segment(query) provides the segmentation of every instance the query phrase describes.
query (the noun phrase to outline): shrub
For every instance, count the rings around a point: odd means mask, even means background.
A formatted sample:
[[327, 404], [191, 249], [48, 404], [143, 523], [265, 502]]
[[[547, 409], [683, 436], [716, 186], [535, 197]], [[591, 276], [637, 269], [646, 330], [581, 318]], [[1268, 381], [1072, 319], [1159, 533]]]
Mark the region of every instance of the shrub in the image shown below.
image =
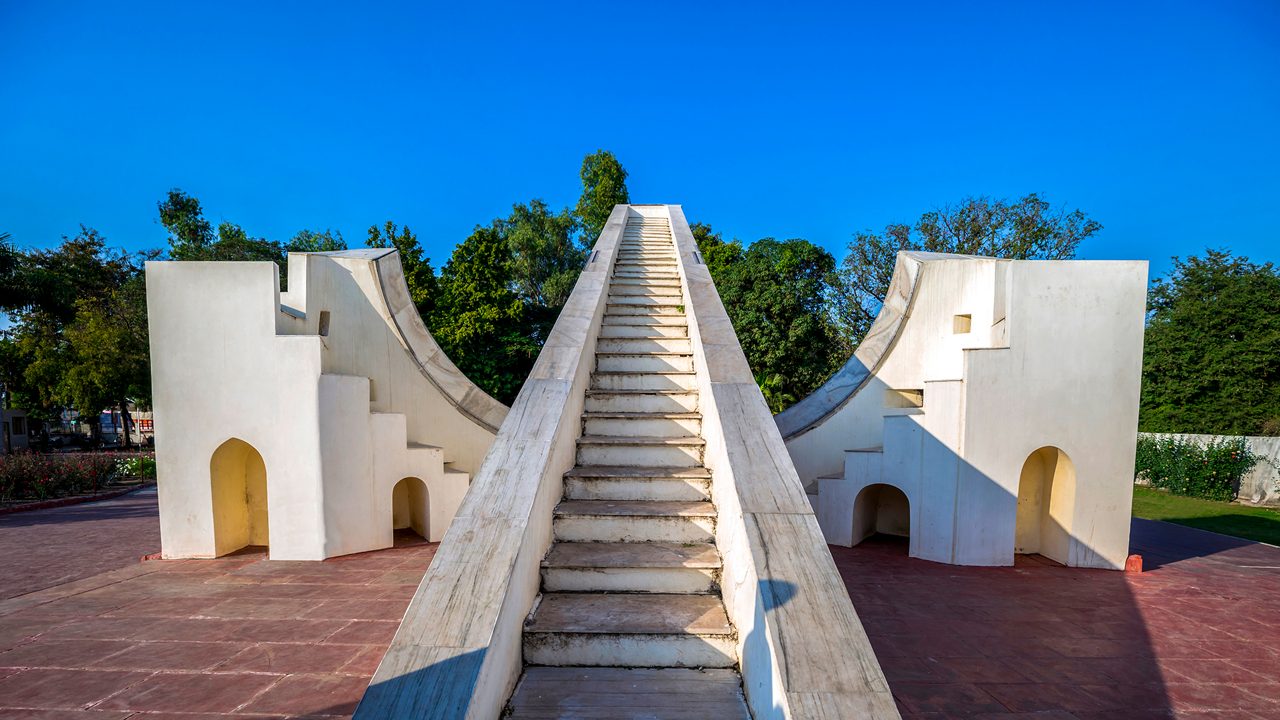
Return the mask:
[[138, 455], [121, 458], [116, 463], [116, 471], [118, 475], [126, 477], [155, 479], [156, 475], [156, 462], [154, 457], [146, 455]]
[[82, 453], [62, 455], [48, 455], [31, 452], [18, 452], [0, 456], [0, 501], [40, 500], [81, 493], [97, 491], [110, 482], [117, 472], [115, 459], [104, 453]]
[[1241, 479], [1260, 458], [1249, 451], [1245, 438], [1232, 438], [1214, 439], [1203, 445], [1195, 441], [1174, 437], [1159, 437], [1139, 436], [1135, 464], [1135, 477], [1175, 494], [1229, 502], [1235, 499]]

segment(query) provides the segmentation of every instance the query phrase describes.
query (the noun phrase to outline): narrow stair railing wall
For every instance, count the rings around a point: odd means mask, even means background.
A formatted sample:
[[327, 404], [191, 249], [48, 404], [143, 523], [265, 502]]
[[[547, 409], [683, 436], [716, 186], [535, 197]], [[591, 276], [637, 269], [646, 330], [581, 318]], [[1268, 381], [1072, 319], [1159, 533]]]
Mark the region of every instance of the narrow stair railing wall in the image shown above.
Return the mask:
[[713, 499], [718, 511], [716, 542], [722, 553], [721, 591], [727, 612], [738, 633], [740, 666], [747, 702], [755, 720], [817, 718], [848, 720], [899, 717], [886, 680], [852, 604], [777, 427], [757, 385], [680, 206], [667, 206], [677, 250], [702, 412], [707, 465], [712, 474]]
[[614, 209], [570, 297], [488, 453], [354, 716], [358, 718], [416, 718], [486, 720], [499, 717], [522, 669], [522, 625], [539, 591], [540, 563], [552, 542], [552, 510], [563, 495], [562, 475], [574, 465], [586, 389], [594, 360], [595, 343], [605, 306], [611, 270], [628, 213], [626, 205]]

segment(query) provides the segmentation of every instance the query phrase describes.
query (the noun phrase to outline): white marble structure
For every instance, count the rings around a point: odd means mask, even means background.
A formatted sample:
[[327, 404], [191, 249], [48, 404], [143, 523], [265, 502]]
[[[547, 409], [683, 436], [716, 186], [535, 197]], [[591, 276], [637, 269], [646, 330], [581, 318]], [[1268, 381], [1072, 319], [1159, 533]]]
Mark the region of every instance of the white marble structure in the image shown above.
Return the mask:
[[961, 565], [1012, 565], [1016, 553], [1038, 553], [1070, 566], [1122, 568], [1127, 555], [1145, 310], [1146, 262], [1134, 261], [1015, 261], [905, 251], [899, 254], [889, 297], [868, 336], [847, 365], [815, 393], [775, 418], [829, 543], [851, 547], [875, 532], [908, 536], [911, 556]]
[[288, 292], [281, 292], [277, 266], [269, 262], [150, 262], [146, 267], [163, 556], [167, 558], [216, 557], [250, 545], [267, 545], [272, 559], [313, 560], [391, 546], [395, 529], [410, 528], [429, 540], [441, 539], [508, 410], [469, 382], [438, 348], [411, 303], [397, 253], [391, 249], [289, 255]]

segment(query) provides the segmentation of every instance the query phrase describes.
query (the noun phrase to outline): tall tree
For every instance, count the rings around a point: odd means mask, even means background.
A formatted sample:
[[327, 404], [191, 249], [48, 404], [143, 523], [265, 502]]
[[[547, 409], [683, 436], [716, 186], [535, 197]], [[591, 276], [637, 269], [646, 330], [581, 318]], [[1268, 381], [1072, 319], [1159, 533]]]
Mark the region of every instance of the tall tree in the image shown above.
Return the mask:
[[923, 214], [914, 227], [903, 224], [890, 224], [882, 233], [862, 232], [856, 234], [841, 265], [839, 283], [833, 286], [833, 298], [837, 320], [846, 344], [855, 346], [869, 329], [888, 290], [898, 251], [906, 250], [967, 254], [1012, 259], [1068, 259], [1073, 257], [1080, 242], [1101, 230], [1102, 226], [1079, 210], [1054, 210], [1048, 202], [1033, 193], [1015, 201], [976, 197]]
[[457, 246], [441, 274], [442, 300], [428, 324], [437, 342], [464, 374], [488, 393], [504, 403], [510, 403], [515, 397], [532, 367], [540, 348], [528, 326], [528, 307], [513, 289], [508, 269], [511, 263], [510, 245], [497, 228], [477, 226], [471, 235]]
[[214, 243], [215, 239], [212, 226], [204, 217], [202, 208], [199, 200], [178, 188], [169, 190], [165, 199], [158, 203], [159, 221], [169, 232], [170, 257], [175, 260], [185, 260], [202, 259], [207, 248]]
[[602, 149], [585, 157], [581, 169], [582, 192], [576, 208], [576, 214], [582, 227], [584, 245], [593, 245], [602, 230], [615, 204], [625, 204], [630, 202], [626, 181], [628, 174], [621, 164], [611, 152]]
[[400, 228], [394, 221], [387, 220], [380, 229], [376, 224], [368, 229], [367, 246], [373, 248], [394, 248], [399, 254], [403, 271], [412, 300], [425, 321], [435, 310], [440, 290], [435, 273], [416, 236], [407, 225]]
[[1203, 256], [1174, 260], [1174, 269], [1154, 283], [1149, 294], [1149, 320], [1146, 328], [1140, 426], [1143, 431], [1255, 435], [1280, 435], [1280, 274], [1272, 263], [1259, 265], [1223, 250], [1207, 250]]
[[553, 214], [546, 203], [538, 198], [527, 204], [515, 204], [509, 218], [494, 221], [494, 228], [506, 241], [510, 250], [508, 269], [514, 290], [528, 304], [548, 309], [557, 314], [566, 301], [587, 257], [587, 253], [576, 241], [574, 235], [577, 224], [568, 209]]
[[108, 248], [100, 233], [84, 227], [75, 238], [65, 238], [57, 249], [26, 252], [19, 271], [26, 296], [22, 305], [11, 310], [15, 323], [5, 334], [2, 356], [6, 365], [2, 373], [7, 389], [22, 397], [30, 412], [50, 420], [63, 408], [75, 407], [97, 434], [98, 411], [116, 405], [127, 413], [127, 400], [149, 396], [145, 320], [145, 294], [140, 266], [122, 252]]
[[738, 241], [727, 242], [707, 224], [695, 223], [690, 228], [729, 316], [749, 364], [771, 410], [778, 412], [818, 388], [847, 357], [829, 308], [829, 288], [835, 268], [835, 259], [823, 249], [803, 239], [779, 241], [768, 237], [745, 247]]

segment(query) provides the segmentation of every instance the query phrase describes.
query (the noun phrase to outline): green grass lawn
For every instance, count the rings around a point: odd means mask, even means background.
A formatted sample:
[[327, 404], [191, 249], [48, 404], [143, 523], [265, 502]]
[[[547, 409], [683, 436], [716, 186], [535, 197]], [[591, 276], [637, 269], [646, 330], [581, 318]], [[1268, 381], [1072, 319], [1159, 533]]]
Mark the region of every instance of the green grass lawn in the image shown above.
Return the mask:
[[1280, 545], [1280, 512], [1273, 510], [1231, 503], [1205, 500], [1169, 494], [1165, 491], [1142, 487], [1134, 487], [1133, 515], [1141, 518], [1165, 521], [1242, 538]]

